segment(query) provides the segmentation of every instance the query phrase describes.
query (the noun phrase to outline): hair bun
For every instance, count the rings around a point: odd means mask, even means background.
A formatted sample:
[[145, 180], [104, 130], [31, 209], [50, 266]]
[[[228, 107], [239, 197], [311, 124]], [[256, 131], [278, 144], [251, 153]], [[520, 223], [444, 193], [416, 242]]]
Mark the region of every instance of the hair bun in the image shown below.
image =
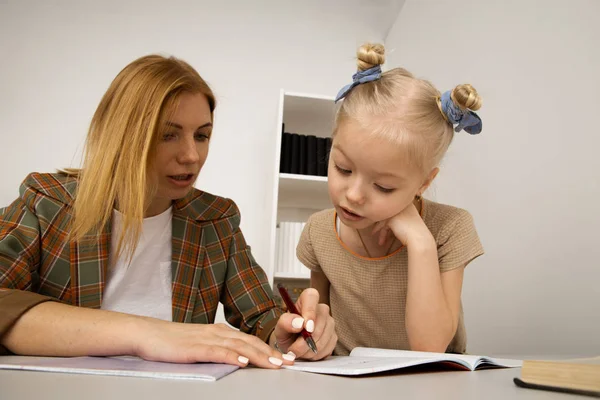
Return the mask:
[[363, 71], [378, 65], [384, 64], [385, 60], [385, 49], [384, 45], [377, 43], [374, 44], [370, 43], [366, 43], [361, 46], [357, 51], [357, 68], [359, 71]]
[[482, 100], [477, 91], [474, 87], [469, 84], [461, 84], [454, 88], [451, 94], [452, 101], [458, 106], [463, 109], [469, 109], [475, 111], [479, 109], [482, 104]]

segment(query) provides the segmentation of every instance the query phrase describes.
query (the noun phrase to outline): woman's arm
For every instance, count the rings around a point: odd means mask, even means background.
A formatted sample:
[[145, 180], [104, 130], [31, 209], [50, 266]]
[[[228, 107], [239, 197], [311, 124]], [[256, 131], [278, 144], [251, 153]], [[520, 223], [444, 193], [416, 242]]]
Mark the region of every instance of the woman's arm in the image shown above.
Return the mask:
[[147, 360], [180, 363], [207, 362], [223, 363], [244, 366], [249, 362], [264, 368], [275, 368], [282, 364], [281, 355], [259, 339], [230, 328], [223, 324], [183, 324], [103, 310], [81, 308], [54, 302], [46, 302], [32, 308], [21, 316], [11, 328], [0, 339], [0, 343], [15, 354], [45, 356], [94, 356], [135, 355]]
[[53, 300], [33, 292], [40, 254], [40, 232], [38, 218], [23, 200], [19, 199], [6, 209], [0, 218], [0, 311], [0, 345], [17, 354], [47, 356], [110, 355], [135, 355], [150, 360], [174, 362], [223, 362], [243, 366], [249, 362], [265, 368], [274, 368], [281, 363], [281, 355], [257, 338], [220, 325], [183, 324], [101, 310], [81, 308], [47, 300]]
[[[0, 343], [15, 354], [45, 356], [84, 356], [135, 355], [136, 344], [140, 339], [138, 330], [141, 319], [130, 315], [98, 310], [79, 308], [52, 301], [37, 305], [24, 313], [2, 337]], [[19, 293], [12, 293], [14, 297]]]

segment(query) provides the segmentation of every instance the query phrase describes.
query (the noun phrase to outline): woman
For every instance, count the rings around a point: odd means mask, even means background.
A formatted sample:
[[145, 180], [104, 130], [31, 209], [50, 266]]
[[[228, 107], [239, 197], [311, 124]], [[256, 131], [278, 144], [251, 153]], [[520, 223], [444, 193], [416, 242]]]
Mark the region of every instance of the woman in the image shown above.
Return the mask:
[[[193, 186], [207, 157], [212, 130], [215, 99], [211, 89], [193, 68], [181, 60], [153, 55], [135, 60], [119, 73], [100, 102], [89, 128], [83, 169], [49, 174], [30, 174], [21, 186], [20, 195], [0, 216], [0, 351], [39, 356], [136, 355], [148, 360], [174, 362], [221, 362], [244, 366], [250, 363], [266, 368], [276, 368], [297, 358], [320, 359], [332, 353], [337, 339], [327, 305], [319, 304], [316, 290], [306, 290], [297, 302], [302, 316], [282, 312], [274, 302], [264, 271], [257, 265], [240, 230], [240, 214], [233, 201], [196, 190]], [[318, 346], [318, 354], [312, 353], [298, 333], [303, 327], [312, 332]], [[241, 331], [213, 323], [218, 303], [222, 301], [228, 322]]]

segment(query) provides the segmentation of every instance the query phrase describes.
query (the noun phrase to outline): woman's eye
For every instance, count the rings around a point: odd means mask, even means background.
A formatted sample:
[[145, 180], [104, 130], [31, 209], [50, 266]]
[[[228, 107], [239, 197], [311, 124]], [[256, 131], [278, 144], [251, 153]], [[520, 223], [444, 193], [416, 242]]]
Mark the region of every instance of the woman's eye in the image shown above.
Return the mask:
[[196, 140], [200, 142], [205, 142], [205, 141], [209, 140], [210, 136], [206, 134], [202, 133], [197, 133], [195, 136]]
[[168, 141], [172, 140], [176, 138], [176, 135], [173, 133], [167, 133], [163, 135], [163, 141]]

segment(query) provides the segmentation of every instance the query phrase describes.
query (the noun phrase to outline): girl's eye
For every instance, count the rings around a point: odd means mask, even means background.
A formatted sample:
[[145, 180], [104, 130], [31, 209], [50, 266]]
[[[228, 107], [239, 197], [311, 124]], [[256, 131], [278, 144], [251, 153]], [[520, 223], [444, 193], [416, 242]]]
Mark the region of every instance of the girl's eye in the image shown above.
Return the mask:
[[385, 188], [380, 186], [376, 184], [375, 183], [376, 188], [383, 193], [390, 193], [394, 191], [396, 189], [390, 188]]
[[340, 167], [336, 164], [334, 164], [337, 171], [342, 174], [344, 175], [348, 175], [351, 174], [351, 170], [344, 169]]

